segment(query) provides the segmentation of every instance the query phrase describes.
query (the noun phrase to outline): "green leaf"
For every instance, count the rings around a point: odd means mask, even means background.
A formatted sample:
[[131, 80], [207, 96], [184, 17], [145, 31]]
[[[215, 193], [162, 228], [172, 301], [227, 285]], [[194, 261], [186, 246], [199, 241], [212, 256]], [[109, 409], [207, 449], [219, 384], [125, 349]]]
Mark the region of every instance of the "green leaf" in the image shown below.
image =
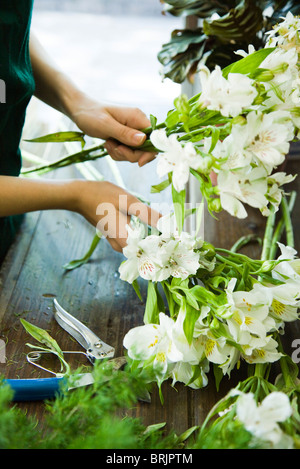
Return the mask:
[[151, 281], [149, 281], [148, 284], [147, 294], [147, 298], [144, 316], [144, 323], [147, 324], [158, 324], [159, 320], [159, 314], [158, 301], [155, 284]]
[[30, 335], [39, 342], [45, 345], [52, 351], [56, 352], [59, 356], [63, 356], [63, 353], [56, 341], [48, 334], [48, 332], [30, 323], [24, 319], [20, 319], [21, 322], [23, 326]]
[[214, 373], [216, 388], [218, 392], [219, 390], [220, 383], [224, 375], [223, 376], [223, 372], [219, 366], [215, 364], [213, 364], [213, 373]]
[[226, 79], [229, 73], [234, 73], [249, 74], [250, 78], [252, 73], [256, 73], [259, 66], [262, 62], [275, 48], [264, 48], [249, 55], [245, 57], [226, 67], [223, 71], [223, 75]]
[[180, 234], [182, 230], [184, 222], [185, 214], [184, 215], [185, 207], [185, 203], [186, 191], [184, 190], [180, 191], [182, 192], [177, 192], [172, 183], [172, 198], [174, 207], [174, 211], [176, 219], [177, 226], [179, 233]]
[[76, 131], [61, 131], [63, 132], [59, 132], [53, 133], [43, 136], [28, 140], [24, 141], [31, 142], [42, 143], [57, 142], [78, 141], [82, 142], [81, 143], [82, 148], [84, 147], [85, 143], [84, 137], [85, 135], [84, 133]]
[[184, 442], [185, 441], [196, 431], [201, 427], [198, 426], [192, 426], [181, 434], [178, 438], [180, 442]]
[[151, 188], [151, 193], [159, 193], [167, 188], [171, 183], [172, 182], [168, 179], [167, 179], [156, 185], [152, 185]]
[[139, 299], [142, 301], [142, 298], [139, 286], [137, 279], [135, 279], [132, 283], [132, 285]]
[[40, 174], [46, 173], [50, 171], [65, 167], [71, 165], [85, 162], [86, 161], [92, 161], [99, 158], [103, 157], [107, 155], [107, 151], [104, 147], [104, 144], [100, 144], [92, 147], [63, 157], [51, 163], [37, 167], [22, 170], [22, 174], [30, 174], [36, 172]]
[[161, 422], [163, 423], [154, 424], [147, 426], [143, 433], [143, 435], [148, 437], [150, 435], [156, 432], [162, 428], [165, 427], [166, 423], [167, 422]]
[[182, 83], [186, 78], [194, 73], [200, 60], [203, 56], [205, 50], [207, 37], [202, 34], [202, 28], [198, 28], [197, 30], [176, 30], [172, 32], [171, 38], [169, 43], [163, 44], [162, 48], [157, 57], [159, 61], [163, 66], [162, 73], [164, 77], [169, 78], [176, 83]]
[[193, 339], [193, 335], [194, 329], [195, 324], [200, 315], [200, 311], [199, 309], [195, 309], [194, 307], [187, 303], [186, 306], [186, 315], [183, 324], [183, 328], [187, 341], [191, 344]]
[[262, 29], [263, 21], [262, 10], [250, 0], [242, 0], [236, 7], [231, 9], [226, 15], [216, 19], [204, 19], [203, 24], [203, 30], [206, 35], [211, 36], [218, 36], [224, 42], [240, 41], [246, 38], [248, 43], [255, 37], [256, 33]]
[[86, 253], [82, 258], [71, 261], [63, 266], [64, 269], [69, 270], [73, 270], [88, 262], [90, 258], [97, 246], [101, 239], [101, 237], [100, 232], [98, 236], [98, 234], [95, 235], [93, 239], [90, 247]]
[[153, 130], [155, 130], [157, 122], [157, 118], [151, 114], [150, 115], [150, 121], [152, 129]]

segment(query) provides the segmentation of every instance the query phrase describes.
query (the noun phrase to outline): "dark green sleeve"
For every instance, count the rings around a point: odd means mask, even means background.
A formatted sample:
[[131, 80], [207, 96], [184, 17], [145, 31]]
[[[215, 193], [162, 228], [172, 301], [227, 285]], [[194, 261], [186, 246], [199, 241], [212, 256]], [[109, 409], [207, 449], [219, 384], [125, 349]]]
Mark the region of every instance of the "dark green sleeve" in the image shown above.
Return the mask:
[[[18, 176], [21, 168], [21, 155], [19, 147], [28, 104], [34, 92], [34, 80], [31, 66], [29, 50], [29, 35], [33, 3], [33, 0], [11, 0], [0, 2], [0, 78], [5, 84], [5, 98], [1, 87], [0, 112], [0, 175]], [[22, 216], [14, 217], [0, 218], [0, 262], [4, 256], [13, 239], [19, 227]]]

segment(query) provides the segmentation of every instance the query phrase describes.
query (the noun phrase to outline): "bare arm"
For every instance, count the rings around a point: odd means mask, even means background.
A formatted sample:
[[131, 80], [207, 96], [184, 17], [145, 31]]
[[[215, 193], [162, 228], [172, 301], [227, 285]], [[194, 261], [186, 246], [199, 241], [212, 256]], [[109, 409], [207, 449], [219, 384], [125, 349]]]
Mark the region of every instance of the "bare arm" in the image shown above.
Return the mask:
[[73, 181], [65, 181], [21, 178], [6, 176], [0, 176], [0, 217], [2, 217], [40, 210], [57, 209], [66, 209], [71, 210], [75, 198]]
[[130, 215], [136, 215], [144, 222], [150, 225], [155, 226], [160, 215], [127, 192], [111, 183], [102, 181], [70, 180], [61, 181], [42, 179], [30, 179], [5, 176], [0, 176], [0, 217], [41, 210], [60, 209], [76, 212], [83, 216], [86, 220], [102, 232], [115, 250], [120, 251], [126, 245], [127, 233], [126, 226], [130, 221]]
[[32, 66], [36, 84], [36, 96], [47, 104], [68, 116], [84, 133], [90, 136], [106, 140], [108, 153], [116, 160], [126, 160], [137, 163], [141, 166], [154, 159], [153, 153], [145, 152], [138, 149], [134, 151], [128, 147], [140, 146], [145, 140], [146, 135], [139, 130], [150, 126], [150, 121], [139, 108], [111, 106], [97, 101], [83, 93], [65, 74], [58, 69], [34, 35], [30, 37], [30, 51]]

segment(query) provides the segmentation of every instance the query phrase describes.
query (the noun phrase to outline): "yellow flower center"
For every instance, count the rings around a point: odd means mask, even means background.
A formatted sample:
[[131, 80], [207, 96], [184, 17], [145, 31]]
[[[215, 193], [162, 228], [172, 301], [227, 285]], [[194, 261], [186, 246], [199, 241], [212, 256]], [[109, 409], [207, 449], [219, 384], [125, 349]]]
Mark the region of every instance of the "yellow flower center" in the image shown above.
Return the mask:
[[156, 356], [157, 361], [161, 362], [165, 362], [166, 360], [166, 356], [164, 352], [159, 352]]
[[207, 356], [211, 355], [216, 344], [216, 342], [214, 340], [210, 339], [208, 339], [206, 343], [205, 350], [206, 356]]
[[263, 358], [265, 357], [266, 353], [264, 350], [260, 349], [256, 349], [256, 353], [258, 357]]
[[285, 305], [277, 300], [275, 299], [273, 299], [272, 304], [272, 308], [275, 313], [279, 316], [283, 315], [285, 311]]

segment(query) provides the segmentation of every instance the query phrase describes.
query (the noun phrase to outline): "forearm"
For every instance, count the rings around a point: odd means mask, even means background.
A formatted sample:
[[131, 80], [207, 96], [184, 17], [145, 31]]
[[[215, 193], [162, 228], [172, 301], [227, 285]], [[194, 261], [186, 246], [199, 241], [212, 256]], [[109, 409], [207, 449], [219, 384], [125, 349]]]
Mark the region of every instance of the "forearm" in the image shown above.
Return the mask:
[[83, 94], [71, 80], [61, 71], [57, 67], [53, 61], [49, 56], [35, 36], [31, 33], [30, 42], [30, 54], [32, 66], [36, 87], [35, 92], [35, 96], [50, 106], [71, 118], [78, 101], [82, 99]]
[[42, 179], [29, 179], [18, 177], [0, 176], [0, 217], [42, 210], [55, 209], [75, 210], [77, 199], [77, 181], [58, 181]]
[[30, 43], [30, 55], [36, 85], [35, 96], [57, 110], [69, 117], [83, 133], [91, 137], [106, 140], [108, 152], [114, 160], [137, 162], [141, 166], [155, 158], [153, 153], [139, 149], [145, 140], [147, 135], [139, 130], [150, 126], [150, 121], [140, 109], [115, 106], [96, 101], [83, 92], [63, 73], [59, 70], [49, 57], [37, 39], [31, 34]]

